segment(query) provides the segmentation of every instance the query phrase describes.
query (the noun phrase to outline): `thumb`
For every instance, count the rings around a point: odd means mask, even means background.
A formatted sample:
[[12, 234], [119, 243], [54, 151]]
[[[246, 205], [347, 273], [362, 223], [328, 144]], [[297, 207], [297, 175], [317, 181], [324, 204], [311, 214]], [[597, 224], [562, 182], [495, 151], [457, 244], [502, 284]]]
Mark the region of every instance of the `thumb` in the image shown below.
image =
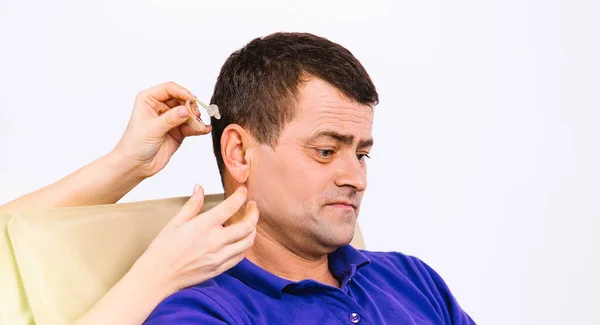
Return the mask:
[[181, 105], [167, 111], [156, 119], [156, 124], [153, 129], [163, 135], [167, 133], [172, 129], [184, 123], [188, 120], [190, 116], [190, 112], [185, 106]]
[[197, 216], [202, 208], [204, 203], [204, 192], [203, 188], [199, 185], [195, 183], [194, 191], [190, 198], [187, 201], [176, 216], [170, 221], [176, 224], [182, 224], [191, 219]]

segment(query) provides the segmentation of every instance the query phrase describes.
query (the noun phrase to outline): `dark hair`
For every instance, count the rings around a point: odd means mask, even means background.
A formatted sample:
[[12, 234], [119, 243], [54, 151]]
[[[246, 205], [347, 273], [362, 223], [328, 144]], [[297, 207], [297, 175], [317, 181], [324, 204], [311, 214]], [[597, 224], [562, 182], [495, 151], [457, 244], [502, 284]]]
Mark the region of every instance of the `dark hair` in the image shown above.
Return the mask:
[[349, 50], [324, 38], [306, 33], [277, 33], [254, 39], [244, 47], [231, 54], [222, 67], [216, 83], [211, 102], [219, 106], [221, 120], [211, 118], [213, 147], [222, 181], [225, 169], [221, 151], [220, 139], [226, 126], [234, 123], [246, 128], [259, 142], [275, 146], [284, 126], [294, 118], [299, 85], [309, 77], [317, 77], [327, 82], [339, 90], [350, 99], [362, 104], [374, 105], [378, 104], [378, 95], [374, 85], [365, 69]]

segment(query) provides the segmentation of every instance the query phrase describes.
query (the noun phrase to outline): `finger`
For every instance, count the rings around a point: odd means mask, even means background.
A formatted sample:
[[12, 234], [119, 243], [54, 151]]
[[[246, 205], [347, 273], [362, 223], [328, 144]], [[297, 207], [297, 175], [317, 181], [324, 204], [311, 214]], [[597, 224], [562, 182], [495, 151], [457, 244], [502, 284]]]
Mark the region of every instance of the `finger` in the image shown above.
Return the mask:
[[246, 206], [246, 212], [244, 218], [246, 220], [247, 220], [253, 224], [256, 225], [258, 221], [259, 217], [259, 212], [256, 201], [250, 201]]
[[161, 137], [172, 129], [183, 124], [190, 118], [190, 114], [188, 110], [185, 106], [178, 106], [171, 109], [159, 116], [153, 121], [153, 125], [152, 130]]
[[197, 216], [202, 208], [204, 203], [204, 190], [201, 185], [195, 184], [194, 191], [190, 198], [186, 202], [177, 215], [170, 221], [176, 224], [181, 224]]
[[[174, 98], [172, 98], [163, 103], [166, 104], [169, 108], [173, 108], [179, 106], [184, 106], [186, 105], [186, 101], [182, 101]], [[190, 108], [191, 110], [194, 114], [195, 115], [199, 117], [201, 114], [197, 104], [195, 104], [189, 103]]]
[[187, 121], [187, 123], [191, 129], [196, 132], [201, 134], [206, 133], [207, 125], [204, 124], [202, 120], [197, 117], [193, 116]]
[[230, 269], [235, 266], [244, 259], [245, 255], [246, 254], [242, 253], [237, 255], [236, 255], [222, 263], [221, 265], [217, 267], [216, 271], [217, 275], [219, 275], [224, 272], [228, 271]]
[[193, 95], [190, 91], [174, 82], [167, 82], [154, 87], [150, 88], [145, 91], [147, 95], [159, 102], [165, 102], [173, 98], [184, 102], [189, 99], [193, 97]]
[[253, 231], [252, 233], [236, 242], [235, 242], [224, 247], [220, 252], [220, 253], [224, 259], [224, 264], [228, 260], [238, 255], [245, 253], [254, 243], [256, 236], [256, 231]]
[[193, 129], [188, 123], [181, 125], [180, 130], [183, 137], [194, 136], [200, 135], [204, 135], [208, 134], [212, 131], [212, 127], [210, 125], [206, 125], [204, 131], [197, 131]]
[[164, 102], [169, 108], [173, 108], [178, 106], [186, 104], [185, 103], [185, 101], [183, 101], [173, 98], [170, 99]]
[[203, 222], [209, 222], [213, 226], [217, 225], [221, 225], [230, 218], [236, 214], [239, 209], [243, 206], [247, 197], [247, 192], [246, 187], [242, 185], [230, 196], [213, 208], [206, 212], [205, 211], [206, 216], [192, 221]]
[[253, 200], [246, 205], [246, 212], [243, 219], [222, 229], [223, 234], [222, 239], [223, 237], [224, 244], [230, 244], [238, 241], [242, 239], [250, 234], [256, 230], [256, 224], [258, 220], [259, 214], [256, 204]]
[[[179, 148], [183, 142], [184, 138], [178, 128], [173, 128], [165, 137], [165, 141], [164, 145], [169, 149], [165, 151], [167, 152], [169, 157], [172, 157]], [[169, 140], [174, 140], [172, 141]]]
[[164, 113], [170, 110], [171, 109], [169, 106], [162, 102], [157, 102], [153, 100], [148, 100], [144, 102], [153, 109], [152, 110], [156, 113], [156, 116], [162, 115]]

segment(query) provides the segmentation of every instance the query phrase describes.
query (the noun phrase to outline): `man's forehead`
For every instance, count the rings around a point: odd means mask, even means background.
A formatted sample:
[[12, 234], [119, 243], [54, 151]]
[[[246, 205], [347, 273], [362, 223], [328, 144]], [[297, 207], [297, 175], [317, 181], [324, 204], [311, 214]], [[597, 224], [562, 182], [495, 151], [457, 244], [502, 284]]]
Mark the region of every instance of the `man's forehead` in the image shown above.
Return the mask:
[[366, 104], [362, 104], [350, 99], [332, 86], [316, 78], [314, 81], [310, 81], [308, 85], [300, 89], [297, 105], [297, 118], [304, 123], [313, 123], [318, 124], [336, 122], [362, 123], [365, 128], [371, 129], [371, 125], [373, 121], [373, 106]]
[[357, 103], [341, 93], [338, 89], [319, 79], [315, 78], [307, 82], [299, 89], [296, 114], [293, 120], [286, 127], [284, 133], [291, 132], [290, 135], [298, 140], [313, 141], [326, 137], [346, 143], [357, 141], [362, 142], [368, 141], [372, 142], [373, 108], [371, 105]]

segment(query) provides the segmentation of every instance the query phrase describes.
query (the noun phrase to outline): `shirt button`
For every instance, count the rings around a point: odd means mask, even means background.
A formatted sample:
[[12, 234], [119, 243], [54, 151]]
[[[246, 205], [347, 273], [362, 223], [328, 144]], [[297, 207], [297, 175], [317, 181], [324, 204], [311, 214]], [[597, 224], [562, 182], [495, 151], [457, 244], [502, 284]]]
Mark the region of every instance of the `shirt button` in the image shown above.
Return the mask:
[[360, 315], [356, 313], [351, 313], [349, 317], [350, 321], [354, 324], [356, 324], [360, 322]]

